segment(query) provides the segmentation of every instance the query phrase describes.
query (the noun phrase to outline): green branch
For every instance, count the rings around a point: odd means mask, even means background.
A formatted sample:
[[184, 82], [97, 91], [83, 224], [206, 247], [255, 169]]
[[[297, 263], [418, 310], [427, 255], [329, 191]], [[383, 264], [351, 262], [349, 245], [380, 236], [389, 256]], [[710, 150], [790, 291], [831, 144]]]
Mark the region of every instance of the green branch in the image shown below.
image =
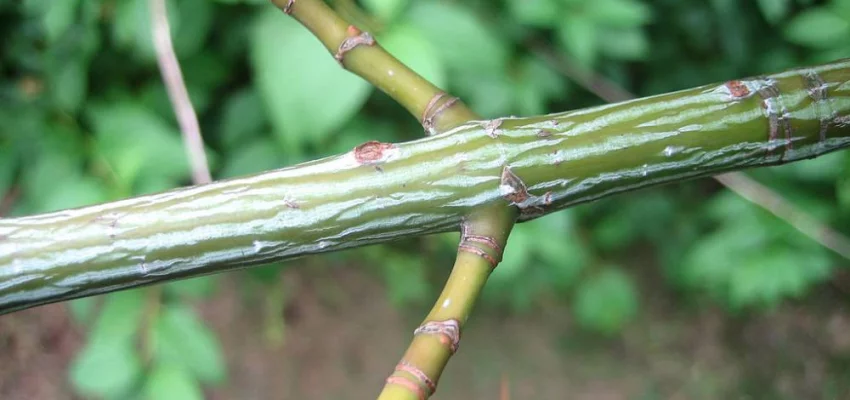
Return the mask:
[[440, 89], [419, 75], [383, 49], [369, 32], [364, 32], [344, 20], [331, 9], [321, 0], [273, 0], [273, 3], [285, 13], [291, 15], [315, 35], [342, 66], [371, 83], [391, 97], [417, 118], [429, 134], [435, 134], [452, 128], [460, 123], [479, 118], [456, 98], [447, 95]]
[[808, 69], [796, 70], [766, 77], [704, 86], [679, 92], [559, 114], [469, 123], [446, 133], [400, 144], [368, 142], [345, 154], [261, 174], [83, 208], [21, 218], [0, 219], [0, 310], [7, 312], [42, 304], [159, 282], [419, 235], [459, 229], [461, 219], [482, 206], [518, 207], [521, 221], [621, 192], [733, 170], [772, 165], [813, 157], [850, 145], [850, 59]]

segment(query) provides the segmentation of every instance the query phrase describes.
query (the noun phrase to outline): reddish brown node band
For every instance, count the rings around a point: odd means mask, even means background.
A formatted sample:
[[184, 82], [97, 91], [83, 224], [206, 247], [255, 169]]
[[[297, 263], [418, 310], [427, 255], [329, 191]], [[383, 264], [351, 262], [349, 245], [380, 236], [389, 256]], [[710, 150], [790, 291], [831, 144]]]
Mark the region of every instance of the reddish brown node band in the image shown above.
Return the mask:
[[472, 234], [470, 224], [468, 220], [464, 219], [461, 225], [461, 244], [468, 242], [473, 242], [483, 244], [495, 251], [498, 254], [502, 254], [502, 248], [500, 244], [494, 239], [492, 237]]
[[465, 252], [477, 255], [486, 260], [490, 264], [492, 268], [496, 268], [498, 261], [484, 250], [478, 248], [467, 244], [460, 244], [458, 247], [459, 251]]
[[[423, 112], [421, 123], [426, 132], [434, 135], [436, 127], [436, 118], [446, 110], [455, 104], [458, 100], [458, 98], [449, 96], [444, 92], [439, 92], [430, 99]], [[449, 97], [449, 99], [440, 104], [442, 97]]]
[[369, 32], [361, 31], [356, 27], [350, 24], [346, 30], [348, 36], [340, 44], [337, 51], [334, 55], [334, 57], [340, 65], [344, 67], [343, 61], [345, 56], [345, 54], [359, 46], [363, 45], [368, 46], [374, 46], [376, 42], [373, 36]]
[[417, 378], [422, 386], [424, 386], [428, 391], [428, 397], [434, 394], [436, 390], [436, 383], [431, 379], [420, 369], [405, 360], [401, 360], [396, 366], [395, 371], [399, 371], [407, 373]]
[[412, 381], [406, 377], [393, 375], [386, 379], [386, 384], [391, 384], [401, 386], [407, 389], [412, 392], [416, 395], [418, 399], [423, 400], [427, 399], [428, 395], [426, 394], [424, 389], [419, 385]]
[[383, 161], [386, 157], [386, 152], [396, 146], [391, 143], [384, 143], [377, 141], [369, 141], [354, 148], [353, 152], [355, 160], [360, 164], [374, 164]]
[[437, 335], [441, 343], [442, 344], [447, 346], [452, 354], [456, 353], [459, 346], [460, 338], [460, 325], [458, 321], [454, 319], [450, 319], [445, 321], [429, 321], [417, 328], [414, 332], [414, 336], [423, 334], [430, 335]]
[[728, 89], [731, 95], [735, 98], [741, 98], [749, 96], [751, 92], [745, 83], [741, 81], [737, 80], [733, 80], [726, 83], [725, 85]]

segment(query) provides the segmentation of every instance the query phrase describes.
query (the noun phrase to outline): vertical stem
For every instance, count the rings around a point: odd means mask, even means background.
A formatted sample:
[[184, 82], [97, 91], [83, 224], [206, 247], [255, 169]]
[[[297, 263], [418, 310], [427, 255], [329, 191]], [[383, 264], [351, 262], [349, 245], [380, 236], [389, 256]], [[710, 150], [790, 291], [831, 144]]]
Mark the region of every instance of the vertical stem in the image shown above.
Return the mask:
[[203, 142], [197, 117], [188, 94], [180, 67], [172, 44], [165, 0], [150, 0], [151, 26], [154, 46], [160, 71], [164, 82], [182, 134], [185, 147], [190, 163], [194, 184], [204, 184], [212, 181], [209, 170]]
[[497, 205], [473, 213], [464, 220], [456, 261], [444, 289], [432, 309], [423, 322], [414, 332], [414, 339], [388, 380], [378, 399], [383, 400], [425, 399], [432, 395], [448, 361], [458, 348], [462, 330], [487, 279], [502, 257], [504, 247], [516, 217], [515, 211], [506, 211], [504, 205]]

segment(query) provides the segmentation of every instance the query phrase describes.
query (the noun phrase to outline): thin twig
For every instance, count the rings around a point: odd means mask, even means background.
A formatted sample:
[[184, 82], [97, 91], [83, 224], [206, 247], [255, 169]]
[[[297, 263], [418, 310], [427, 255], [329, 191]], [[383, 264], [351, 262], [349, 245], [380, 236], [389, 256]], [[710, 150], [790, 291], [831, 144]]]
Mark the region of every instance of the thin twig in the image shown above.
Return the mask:
[[554, 51], [546, 45], [534, 40], [530, 40], [525, 43], [531, 50], [533, 54], [548, 62], [552, 67], [584, 88], [607, 102], [614, 103], [633, 99], [634, 95], [630, 93], [612, 81], [592, 71], [585, 69], [568, 58]]
[[436, 390], [438, 382], [450, 358], [458, 350], [463, 327], [489, 275], [501, 259], [504, 247], [516, 216], [515, 211], [505, 212], [504, 205], [497, 205], [475, 213], [463, 221], [460, 243], [455, 264], [443, 290], [432, 309], [421, 325], [414, 332], [413, 340], [401, 360], [387, 380], [378, 400], [421, 400], [429, 398]]
[[445, 97], [441, 110], [430, 115], [426, 113], [433, 99], [444, 96], [443, 91], [418, 74], [381, 47], [369, 32], [365, 32], [342, 18], [321, 0], [271, 0], [275, 5], [285, 13], [291, 16], [312, 32], [323, 44], [343, 68], [359, 76], [387, 94], [414, 116], [418, 118], [429, 135], [447, 130], [459, 124], [479, 117], [460, 101], [455, 100], [448, 104], [452, 96]]
[[[732, 172], [724, 174], [713, 176], [714, 179], [736, 194], [773, 214], [790, 225], [795, 229], [845, 258], [850, 260], [850, 238], [822, 223], [812, 216], [796, 207], [782, 196], [767, 186], [763, 185], [741, 172]], [[552, 49], [540, 43], [529, 41], [527, 44], [534, 54], [546, 61], [554, 68], [590, 92], [609, 102], [619, 102], [634, 99], [634, 95], [603, 76], [586, 70], [575, 64], [565, 57], [557, 55]]]
[[741, 173], [731, 173], [716, 176], [715, 179], [742, 197], [758, 205], [781, 219], [786, 221], [799, 231], [831, 250], [845, 258], [850, 259], [850, 239], [828, 226], [824, 225], [809, 215], [800, 211], [781, 196], [769, 188]]
[[7, 192], [0, 200], [0, 218], [1, 218], [9, 213], [20, 195], [21, 191], [19, 186], [12, 186]]
[[149, 0], [153, 42], [160, 71], [181, 130], [185, 147], [192, 171], [193, 181], [196, 185], [212, 182], [197, 116], [193, 107], [186, 88], [181, 70], [172, 44], [165, 0]]

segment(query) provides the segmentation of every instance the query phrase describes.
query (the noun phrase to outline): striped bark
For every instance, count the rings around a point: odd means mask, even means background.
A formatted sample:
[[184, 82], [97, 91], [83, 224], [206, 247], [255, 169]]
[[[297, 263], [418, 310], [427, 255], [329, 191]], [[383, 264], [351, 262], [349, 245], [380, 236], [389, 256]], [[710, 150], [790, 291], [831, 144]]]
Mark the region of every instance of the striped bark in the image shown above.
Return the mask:
[[367, 142], [348, 153], [261, 174], [87, 207], [40, 215], [0, 220], [0, 312], [8, 312], [42, 304], [192, 276], [387, 241], [402, 237], [457, 230], [463, 217], [479, 207], [495, 204], [519, 208], [521, 221], [617, 193], [734, 170], [779, 164], [818, 156], [850, 145], [850, 59], [768, 76], [717, 84], [615, 104], [544, 116], [474, 121], [442, 134], [400, 144]]

